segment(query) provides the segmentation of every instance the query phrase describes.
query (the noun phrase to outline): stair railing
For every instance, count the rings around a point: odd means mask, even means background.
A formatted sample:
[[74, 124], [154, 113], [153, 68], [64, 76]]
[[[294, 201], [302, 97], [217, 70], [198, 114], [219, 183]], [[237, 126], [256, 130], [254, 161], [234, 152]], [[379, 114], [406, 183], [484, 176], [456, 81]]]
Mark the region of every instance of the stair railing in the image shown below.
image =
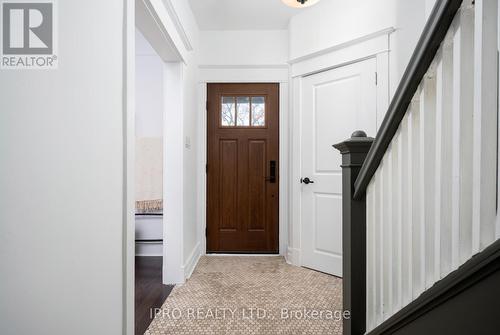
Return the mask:
[[496, 223], [497, 205], [497, 171], [498, 35], [498, 1], [484, 0], [437, 0], [375, 139], [368, 138], [362, 131], [355, 132], [352, 138], [336, 145], [343, 157], [343, 240], [344, 308], [351, 311], [351, 318], [344, 321], [344, 334], [384, 334], [384, 323], [440, 280], [499, 238], [500, 230]]

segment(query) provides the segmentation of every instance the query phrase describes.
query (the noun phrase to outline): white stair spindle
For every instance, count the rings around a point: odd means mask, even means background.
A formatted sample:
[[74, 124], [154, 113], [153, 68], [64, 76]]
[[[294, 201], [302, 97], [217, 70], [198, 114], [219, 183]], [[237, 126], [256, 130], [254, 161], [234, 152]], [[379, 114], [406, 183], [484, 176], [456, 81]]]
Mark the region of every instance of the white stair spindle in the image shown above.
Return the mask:
[[451, 271], [452, 261], [452, 177], [452, 110], [453, 88], [453, 35], [449, 33], [442, 46], [440, 53], [440, 59], [436, 71], [436, 185], [436, 206], [435, 210], [436, 228], [440, 231], [436, 239], [436, 249], [437, 253], [436, 262], [436, 273], [440, 274], [439, 278], [442, 278]]
[[498, 73], [497, 50], [498, 0], [482, 0], [475, 3], [474, 35], [474, 66], [474, 90], [473, 159], [474, 163], [473, 170], [473, 204], [472, 253], [477, 253], [493, 242], [495, 238], [496, 200], [497, 185], [492, 181], [496, 180], [496, 172], [497, 159], [496, 155], [497, 129], [497, 77]]

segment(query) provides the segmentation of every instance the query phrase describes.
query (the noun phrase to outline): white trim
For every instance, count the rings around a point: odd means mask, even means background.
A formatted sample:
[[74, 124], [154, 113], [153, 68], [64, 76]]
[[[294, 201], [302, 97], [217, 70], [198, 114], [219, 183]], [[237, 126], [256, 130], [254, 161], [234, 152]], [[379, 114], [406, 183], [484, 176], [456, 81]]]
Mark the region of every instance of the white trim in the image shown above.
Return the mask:
[[279, 190], [279, 254], [285, 256], [288, 246], [289, 222], [289, 187], [290, 163], [289, 158], [290, 142], [290, 134], [289, 91], [289, 84], [285, 82], [279, 83], [279, 177], [280, 181]]
[[183, 265], [184, 255], [183, 251], [184, 235], [183, 231], [184, 227], [184, 165], [183, 161], [184, 153], [183, 82], [183, 63], [177, 63], [164, 63], [163, 89], [164, 93], [164, 117], [163, 121], [164, 131], [164, 149], [163, 164], [164, 168], [163, 179], [163, 198], [167, 206], [164, 211], [163, 220], [163, 238], [164, 244], [163, 267], [163, 284], [178, 284], [183, 283], [185, 278]]
[[285, 258], [287, 263], [292, 265], [299, 266], [300, 266], [301, 262], [300, 256], [300, 250], [301, 249], [288, 247], [287, 253]]
[[198, 191], [198, 219], [197, 221], [199, 226], [198, 233], [199, 231], [198, 242], [200, 240], [201, 254], [206, 254], [206, 238], [205, 234], [206, 228], [206, 192], [207, 188], [206, 183], [207, 144], [207, 113], [206, 109], [207, 93], [207, 83], [199, 83], [197, 88], [198, 92], [198, 109], [199, 113], [198, 122], [198, 147], [198, 160], [197, 164], [198, 166], [197, 177], [198, 183], [197, 187]]
[[137, 12], [137, 25], [139, 29], [149, 42], [164, 62], [180, 61], [186, 62], [186, 56], [181, 47], [183, 43], [181, 36], [178, 32], [175, 22], [175, 18], [171, 17], [170, 13], [162, 0], [135, 0]]
[[291, 171], [290, 200], [290, 232], [287, 253], [287, 262], [297, 266], [302, 266], [301, 253], [301, 189], [298, 181], [302, 175], [300, 169], [301, 163], [301, 130], [300, 115], [302, 79], [307, 76], [369, 59], [375, 57], [377, 65], [377, 127], [379, 126], [390, 103], [390, 91], [389, 80], [390, 76], [389, 65], [390, 35], [396, 30], [391, 27], [333, 47], [299, 58], [291, 60], [291, 91], [292, 98], [290, 114], [291, 143], [290, 152]]
[[135, 3], [131, 0], [124, 1], [123, 14], [124, 27], [123, 46], [123, 104], [124, 132], [123, 147], [124, 161], [123, 212], [122, 244], [123, 264], [123, 300], [122, 312], [123, 318], [122, 323], [123, 335], [134, 335], [135, 293], [135, 182], [135, 71]]
[[302, 56], [291, 59], [287, 62], [290, 64], [293, 64], [301, 62], [334, 52], [348, 47], [357, 44], [373, 39], [380, 36], [389, 35], [397, 30], [393, 27], [389, 27], [360, 37], [352, 40], [335, 45], [331, 47], [325, 48], [315, 52]]
[[200, 247], [200, 243], [199, 241], [193, 249], [188, 259], [183, 266], [184, 274], [184, 280], [186, 280], [190, 278], [201, 256]]
[[301, 177], [301, 172], [300, 168], [301, 164], [300, 157], [301, 159], [301, 125], [299, 112], [301, 103], [301, 90], [302, 80], [298, 77], [293, 79], [291, 91], [292, 92], [291, 123], [291, 147], [290, 151], [291, 171], [291, 183], [290, 187], [291, 191], [290, 197], [291, 211], [290, 222], [289, 247], [289, 257], [288, 261], [292, 264], [297, 266], [301, 266], [301, 224], [300, 220], [301, 214], [301, 189], [298, 182]]
[[[198, 85], [198, 107], [199, 111], [198, 124], [199, 135], [198, 172], [198, 200], [200, 205], [198, 214], [199, 230], [201, 245], [201, 254], [206, 254], [206, 238], [205, 234], [206, 226], [206, 177], [205, 168], [207, 161], [206, 153], [207, 145], [207, 114], [206, 110], [207, 90], [207, 83], [228, 83], [237, 82], [246, 83], [251, 82], [268, 83], [279, 83], [280, 89], [279, 103], [280, 107], [279, 146], [280, 157], [279, 172], [280, 179], [279, 192], [279, 249], [280, 255], [285, 256], [288, 245], [289, 217], [289, 175], [290, 167], [288, 161], [290, 144], [289, 143], [290, 136], [289, 121], [290, 117], [289, 104], [288, 65], [279, 65], [278, 72], [269, 71], [273, 69], [264, 69], [258, 67], [233, 68], [233, 66], [209, 66], [205, 65], [199, 70], [210, 70], [200, 75], [201, 81]], [[229, 70], [221, 75], [220, 71]]]
[[183, 26], [171, 1], [172, 0], [163, 0], [163, 2], [172, 21], [187, 51], [192, 51], [193, 49], [190, 39]]

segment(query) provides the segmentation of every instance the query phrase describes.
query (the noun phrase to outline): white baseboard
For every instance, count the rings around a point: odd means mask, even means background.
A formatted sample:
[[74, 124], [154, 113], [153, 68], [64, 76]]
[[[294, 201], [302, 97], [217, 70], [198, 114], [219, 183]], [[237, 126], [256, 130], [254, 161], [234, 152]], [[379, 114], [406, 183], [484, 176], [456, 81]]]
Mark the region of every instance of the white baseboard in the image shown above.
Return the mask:
[[198, 242], [191, 253], [186, 262], [183, 266], [184, 276], [185, 280], [186, 280], [191, 277], [192, 274], [201, 256], [200, 247], [200, 243]]
[[138, 256], [160, 256], [160, 258], [163, 254], [163, 246], [162, 242], [157, 242], [159, 243], [136, 243], [135, 246], [135, 255]]
[[300, 249], [296, 248], [292, 248], [288, 247], [287, 252], [285, 256], [285, 259], [287, 263], [295, 266], [301, 266], [300, 255]]

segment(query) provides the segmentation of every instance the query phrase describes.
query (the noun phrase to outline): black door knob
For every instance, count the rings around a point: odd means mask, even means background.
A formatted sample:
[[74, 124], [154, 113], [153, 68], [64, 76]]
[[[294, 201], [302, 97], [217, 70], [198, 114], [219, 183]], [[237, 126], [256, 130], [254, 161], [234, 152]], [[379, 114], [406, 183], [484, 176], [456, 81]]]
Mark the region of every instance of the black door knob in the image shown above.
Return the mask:
[[315, 182], [311, 180], [307, 177], [303, 178], [303, 179], [301, 178], [300, 182], [306, 184], [306, 185], [308, 184], [313, 183]]

